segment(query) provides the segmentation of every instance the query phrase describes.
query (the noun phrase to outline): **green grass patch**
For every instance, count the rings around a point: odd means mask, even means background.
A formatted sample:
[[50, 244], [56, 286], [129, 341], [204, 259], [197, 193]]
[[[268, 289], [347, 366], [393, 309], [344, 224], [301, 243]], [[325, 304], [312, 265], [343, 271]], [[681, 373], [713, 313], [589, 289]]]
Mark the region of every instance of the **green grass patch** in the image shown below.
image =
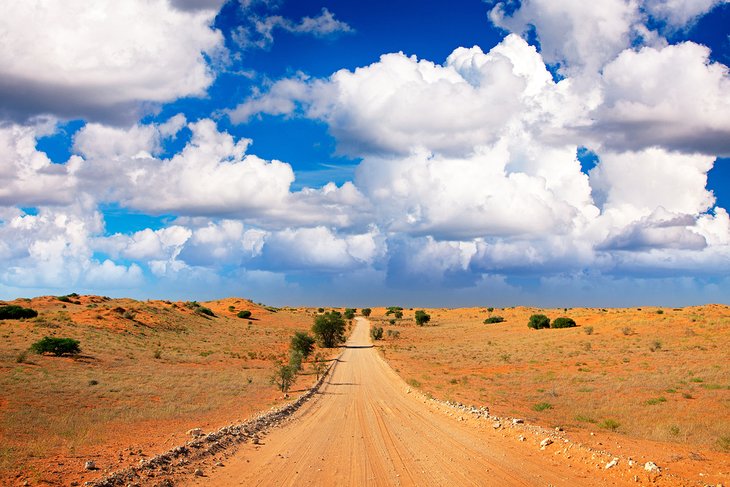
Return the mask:
[[535, 404], [532, 406], [532, 410], [539, 412], [554, 408], [553, 407], [552, 404], [546, 402], [542, 402], [540, 403]]

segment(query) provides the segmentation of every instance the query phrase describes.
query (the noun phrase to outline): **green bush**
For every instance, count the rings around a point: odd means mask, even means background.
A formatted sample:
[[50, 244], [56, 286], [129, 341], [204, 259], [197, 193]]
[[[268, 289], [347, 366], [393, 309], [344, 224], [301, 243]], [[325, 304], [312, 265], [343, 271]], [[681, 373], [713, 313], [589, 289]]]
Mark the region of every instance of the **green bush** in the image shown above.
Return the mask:
[[374, 340], [382, 340], [384, 331], [382, 327], [372, 327], [370, 331], [371, 338]]
[[484, 324], [488, 324], [501, 323], [505, 321], [505, 319], [501, 316], [493, 316], [484, 320]]
[[346, 340], [344, 335], [346, 325], [341, 313], [335, 311], [331, 311], [315, 317], [314, 323], [312, 330], [320, 344], [325, 348], [333, 348]]
[[201, 306], [200, 306], [195, 309], [196, 314], [203, 315], [212, 317], [216, 317], [216, 316], [213, 311], [209, 308]]
[[491, 313], [492, 311], [493, 313], [494, 309], [493, 307], [489, 307], [488, 309], [487, 307], [487, 311]]
[[315, 339], [311, 336], [305, 332], [295, 332], [294, 336], [291, 339], [290, 346], [291, 350], [300, 352], [305, 360], [314, 350]]
[[323, 313], [325, 311], [324, 308], [321, 307], [317, 309], [318, 313]]
[[361, 312], [364, 317], [369, 317], [371, 314], [372, 310], [369, 308], [363, 308]]
[[549, 403], [545, 402], [541, 402], [533, 405], [532, 408], [535, 411], [540, 412], [545, 410], [552, 409], [553, 406]]
[[238, 318], [247, 319], [251, 317], [252, 313], [250, 310], [242, 310], [237, 313], [237, 316]]
[[422, 326], [430, 321], [431, 317], [425, 311], [421, 310], [417, 310], [415, 313], [415, 320], [417, 325]]
[[392, 306], [387, 308], [386, 315], [387, 316], [403, 310], [403, 308], [398, 306]]
[[45, 337], [34, 344], [30, 347], [33, 352], [38, 354], [51, 353], [56, 356], [61, 356], [66, 354], [73, 355], [80, 353], [79, 341], [74, 339], [68, 338]]
[[549, 328], [550, 326], [550, 319], [546, 316], [542, 314], [533, 314], [530, 318], [528, 323], [528, 327], [532, 329], [536, 329]]
[[355, 317], [356, 309], [348, 308], [346, 308], [344, 312], [344, 316], [346, 319], [351, 320]]
[[550, 326], [552, 328], [564, 328], [577, 327], [576, 323], [573, 319], [565, 317], [559, 317], [554, 320]]
[[0, 306], [0, 320], [9, 319], [16, 319], [33, 318], [38, 316], [37, 311], [29, 308], [24, 308], [20, 306], [14, 305], [8, 305], [4, 306]]

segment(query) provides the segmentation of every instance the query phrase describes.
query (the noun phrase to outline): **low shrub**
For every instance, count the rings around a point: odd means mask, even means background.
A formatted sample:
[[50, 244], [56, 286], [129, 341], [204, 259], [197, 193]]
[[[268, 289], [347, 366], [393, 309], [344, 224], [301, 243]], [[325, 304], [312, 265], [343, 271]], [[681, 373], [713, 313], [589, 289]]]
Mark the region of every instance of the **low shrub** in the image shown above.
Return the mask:
[[371, 328], [370, 333], [372, 339], [375, 340], [382, 340], [384, 331], [382, 327], [375, 327], [375, 326]]
[[372, 311], [370, 308], [363, 308], [361, 311], [362, 315], [365, 317], [369, 317]]
[[488, 324], [501, 323], [505, 321], [505, 319], [501, 316], [493, 316], [484, 320], [484, 324]]
[[203, 315], [212, 317], [216, 317], [216, 316], [213, 311], [209, 308], [201, 306], [200, 306], [195, 309], [196, 314]]
[[529, 318], [528, 327], [532, 329], [536, 329], [549, 328], [550, 326], [550, 319], [546, 316], [542, 314], [534, 314]]
[[35, 353], [39, 354], [50, 353], [56, 356], [69, 355], [75, 355], [80, 353], [80, 341], [70, 338], [43, 337], [44, 338], [35, 343], [31, 346], [31, 350]]
[[34, 318], [38, 316], [38, 314], [36, 310], [15, 305], [8, 305], [4, 306], [0, 306], [0, 320], [11, 319], [17, 319]]
[[550, 326], [552, 328], [564, 328], [577, 327], [576, 323], [573, 319], [566, 317], [559, 317], [554, 320]]
[[355, 317], [356, 311], [356, 309], [350, 308], [346, 308], [343, 314], [345, 318], [346, 319], [351, 320]]
[[251, 317], [252, 313], [250, 310], [242, 310], [237, 313], [237, 316], [238, 318], [247, 319]]
[[606, 419], [599, 424], [599, 427], [610, 430], [611, 431], [615, 431], [620, 427], [620, 423], [618, 421], [611, 419]]
[[594, 330], [595, 329], [591, 326], [587, 326], [583, 328], [586, 335], [592, 335]]
[[493, 307], [489, 307], [488, 306], [487, 311], [491, 313], [492, 311], [493, 313], [494, 309]]
[[396, 330], [388, 330], [387, 332], [387, 336], [390, 338], [399, 338], [400, 336], [400, 331]]

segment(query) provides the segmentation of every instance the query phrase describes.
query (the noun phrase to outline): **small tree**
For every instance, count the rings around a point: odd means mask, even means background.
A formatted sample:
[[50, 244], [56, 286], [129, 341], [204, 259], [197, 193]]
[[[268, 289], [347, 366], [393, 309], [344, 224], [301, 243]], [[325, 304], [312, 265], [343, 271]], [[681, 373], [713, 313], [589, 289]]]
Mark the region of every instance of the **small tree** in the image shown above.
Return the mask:
[[336, 311], [331, 311], [315, 317], [314, 323], [312, 330], [320, 344], [325, 348], [332, 348], [345, 341], [345, 336], [344, 336], [346, 325], [345, 321], [340, 313]]
[[65, 354], [74, 355], [80, 353], [80, 341], [70, 338], [45, 337], [31, 345], [31, 350], [38, 354], [51, 353], [56, 356], [61, 356]]
[[292, 351], [299, 351], [305, 360], [314, 350], [315, 339], [311, 336], [305, 332], [295, 332], [294, 336], [291, 338], [290, 347]]
[[573, 319], [566, 317], [559, 317], [554, 320], [550, 326], [553, 328], [564, 328], [577, 327], [576, 323]]
[[39, 316], [36, 310], [15, 305], [7, 305], [5, 306], [0, 306], [0, 320], [11, 319], [16, 319], [33, 318]]
[[318, 381], [322, 374], [323, 374], [327, 367], [325, 359], [323, 355], [318, 353], [313, 359], [312, 368], [315, 373]]
[[372, 327], [370, 331], [371, 338], [374, 340], [382, 340], [384, 331], [382, 327]]
[[370, 308], [363, 308], [361, 312], [364, 317], [369, 317], [372, 311]]
[[417, 310], [415, 313], [415, 320], [417, 325], [422, 326], [429, 322], [431, 318], [425, 311], [421, 310]]
[[277, 362], [274, 374], [271, 379], [272, 383], [278, 387], [280, 391], [286, 393], [294, 382], [296, 375], [296, 370], [290, 365], [284, 365]]
[[299, 372], [302, 368], [302, 364], [304, 357], [301, 351], [297, 350], [291, 350], [289, 360], [289, 366], [293, 368], [295, 372]]
[[532, 329], [536, 329], [549, 328], [550, 326], [550, 319], [546, 316], [542, 314], [533, 314], [530, 318], [528, 323], [528, 327]]
[[348, 308], [346, 308], [344, 312], [344, 317], [349, 320], [350, 320], [354, 319], [356, 311], [356, 309]]
[[247, 310], [242, 310], [237, 313], [237, 317], [244, 319], [247, 319], [251, 317], [252, 313], [251, 311]]

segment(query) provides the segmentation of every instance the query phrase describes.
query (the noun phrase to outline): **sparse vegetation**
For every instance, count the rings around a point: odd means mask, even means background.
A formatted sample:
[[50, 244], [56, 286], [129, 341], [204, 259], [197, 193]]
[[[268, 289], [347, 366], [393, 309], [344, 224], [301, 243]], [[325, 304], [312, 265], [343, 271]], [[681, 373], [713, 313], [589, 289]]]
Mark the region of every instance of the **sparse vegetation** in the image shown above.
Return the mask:
[[50, 353], [56, 356], [69, 355], [77, 355], [80, 351], [80, 341], [70, 338], [65, 338], [49, 337], [47, 336], [42, 339], [32, 344], [31, 349], [34, 353], [41, 354]]
[[529, 317], [528, 327], [532, 329], [536, 329], [537, 330], [550, 327], [550, 319], [543, 314], [534, 314]]
[[371, 314], [372, 310], [369, 308], [363, 308], [361, 311], [362, 315], [365, 317], [369, 317]]
[[252, 312], [249, 310], [242, 310], [238, 312], [236, 316], [239, 318], [245, 319], [249, 319], [252, 315]]
[[36, 310], [15, 305], [7, 305], [3, 306], [0, 306], [0, 320], [13, 319], [25, 319], [34, 318], [38, 316], [38, 314]]
[[389, 330], [387, 331], [387, 335], [389, 338], [393, 338], [395, 339], [400, 338], [400, 331], [396, 330]]
[[654, 340], [650, 345], [650, 347], [649, 347], [652, 352], [655, 352], [661, 350], [662, 346], [662, 342], [658, 340]]
[[650, 399], [645, 402], [646, 405], [657, 405], [666, 402], [667, 400], [665, 397], [661, 396], [662, 397], [652, 398]]
[[345, 340], [344, 336], [346, 325], [345, 321], [340, 313], [336, 311], [331, 311], [315, 317], [314, 323], [312, 330], [321, 346], [325, 348], [332, 348], [337, 346]]
[[505, 319], [501, 316], [493, 316], [484, 320], [483, 324], [492, 324], [501, 323], [505, 321]]
[[592, 335], [594, 331], [594, 330], [593, 326], [587, 326], [583, 327], [583, 330], [586, 335]]
[[726, 435], [728, 436], [722, 436], [718, 439], [716, 443], [719, 449], [724, 452], [730, 452], [730, 435]]
[[345, 319], [351, 320], [354, 319], [356, 313], [356, 309], [350, 308], [346, 308], [344, 312], [344, 315]]
[[429, 322], [431, 318], [432, 317], [423, 310], [417, 310], [414, 315], [416, 323], [418, 326], [422, 326]]

